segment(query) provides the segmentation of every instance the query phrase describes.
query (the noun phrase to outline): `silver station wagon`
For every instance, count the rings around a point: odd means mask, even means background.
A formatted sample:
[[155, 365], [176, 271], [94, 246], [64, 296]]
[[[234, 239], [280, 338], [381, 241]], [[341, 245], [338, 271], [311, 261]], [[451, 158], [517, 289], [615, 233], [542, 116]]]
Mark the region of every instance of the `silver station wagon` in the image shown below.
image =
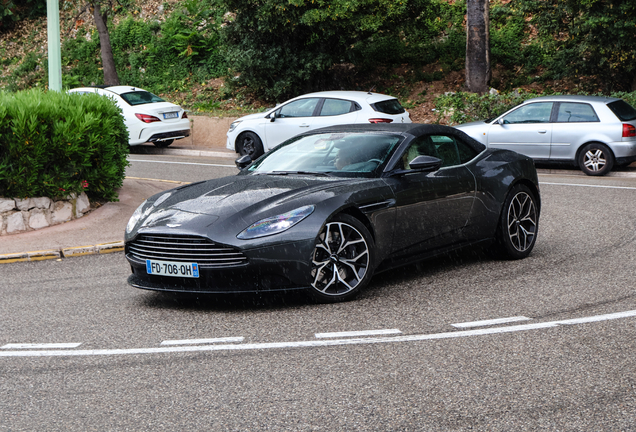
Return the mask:
[[570, 162], [577, 166], [587, 175], [605, 175], [615, 166], [625, 166], [636, 160], [636, 109], [621, 99], [595, 96], [547, 96], [528, 100], [500, 116], [493, 119], [463, 124], [456, 127], [488, 147], [508, 149], [528, 156], [539, 162]]

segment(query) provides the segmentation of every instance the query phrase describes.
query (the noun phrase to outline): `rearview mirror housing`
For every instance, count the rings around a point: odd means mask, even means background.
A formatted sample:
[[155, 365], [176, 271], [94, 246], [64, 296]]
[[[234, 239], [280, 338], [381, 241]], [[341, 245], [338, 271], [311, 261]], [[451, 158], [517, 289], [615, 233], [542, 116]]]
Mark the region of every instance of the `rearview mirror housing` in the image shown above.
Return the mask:
[[245, 155], [240, 157], [235, 160], [235, 163], [238, 169], [242, 170], [244, 169], [252, 163], [252, 159], [250, 155]]

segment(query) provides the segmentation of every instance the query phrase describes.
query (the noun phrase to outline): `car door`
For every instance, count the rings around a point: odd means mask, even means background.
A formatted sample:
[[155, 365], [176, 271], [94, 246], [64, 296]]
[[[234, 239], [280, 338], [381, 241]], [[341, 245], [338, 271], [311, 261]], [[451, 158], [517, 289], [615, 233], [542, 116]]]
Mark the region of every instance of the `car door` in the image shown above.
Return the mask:
[[353, 101], [343, 99], [325, 98], [319, 108], [319, 111], [310, 127], [311, 129], [342, 124], [352, 124], [356, 122], [359, 112], [359, 106]]
[[[393, 191], [396, 202], [396, 220], [393, 244], [393, 250], [396, 255], [427, 252], [462, 241], [462, 230], [467, 224], [475, 198], [476, 184], [473, 174], [461, 163], [466, 158], [457, 147], [457, 140], [454, 136], [440, 135], [427, 135], [414, 140], [404, 152], [388, 182]], [[442, 159], [442, 167], [434, 172], [423, 172], [410, 169], [409, 162], [419, 155], [433, 156]]]
[[265, 123], [265, 131], [268, 147], [272, 148], [292, 137], [310, 130], [314, 120], [313, 116], [320, 102], [321, 98], [302, 98], [288, 103], [279, 108], [272, 115], [272, 121]]
[[553, 106], [553, 102], [538, 102], [523, 105], [502, 117], [492, 124], [488, 132], [487, 147], [509, 149], [536, 159], [549, 159], [552, 131], [552, 125], [550, 121]]
[[601, 127], [599, 118], [591, 105], [586, 103], [560, 102], [555, 109], [556, 115], [554, 119], [552, 137], [550, 158], [554, 160], [566, 160], [571, 161], [576, 159], [576, 155], [579, 145], [586, 142], [589, 138], [599, 131], [600, 125]]

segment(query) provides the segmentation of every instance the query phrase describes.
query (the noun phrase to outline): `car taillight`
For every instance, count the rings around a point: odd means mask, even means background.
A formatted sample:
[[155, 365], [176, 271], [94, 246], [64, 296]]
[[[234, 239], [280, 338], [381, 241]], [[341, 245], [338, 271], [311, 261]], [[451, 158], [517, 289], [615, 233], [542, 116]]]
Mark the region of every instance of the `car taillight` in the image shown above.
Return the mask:
[[183, 116], [182, 114], [182, 119], [184, 119], [188, 118], [187, 114], [184, 110]]
[[622, 136], [625, 137], [636, 137], [636, 127], [630, 124], [623, 124], [623, 132]]
[[368, 122], [376, 124], [379, 123], [392, 123], [393, 121], [392, 119], [380, 118], [372, 118], [368, 120], [370, 121]]
[[140, 120], [145, 123], [149, 123], [161, 121], [160, 119], [154, 116], [143, 114], [136, 113], [135, 116]]

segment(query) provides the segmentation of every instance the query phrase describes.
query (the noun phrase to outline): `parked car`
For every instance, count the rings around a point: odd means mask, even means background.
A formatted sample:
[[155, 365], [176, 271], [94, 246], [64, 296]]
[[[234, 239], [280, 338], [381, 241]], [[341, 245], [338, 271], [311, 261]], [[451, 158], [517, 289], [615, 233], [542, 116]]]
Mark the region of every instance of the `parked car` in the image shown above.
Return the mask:
[[241, 117], [232, 123], [227, 134], [227, 148], [243, 155], [249, 155], [255, 159], [293, 136], [315, 129], [332, 125], [362, 123], [411, 123], [409, 114], [395, 97], [370, 92], [350, 91], [325, 91], [299, 96], [265, 112]]
[[447, 126], [408, 124], [376, 124], [372, 125], [342, 125], [319, 129], [295, 137], [253, 162], [248, 155], [236, 161], [243, 169], [238, 175], [191, 184], [153, 195], [135, 211], [127, 226], [125, 236], [125, 255], [133, 270], [127, 281], [134, 287], [160, 291], [204, 293], [229, 293], [305, 289], [321, 302], [333, 302], [351, 299], [368, 283], [374, 273], [406, 264], [465, 246], [492, 243], [508, 258], [517, 259], [528, 256], [536, 243], [540, 211], [540, 196], [536, 170], [530, 158], [507, 150], [489, 149], [460, 131]]
[[129, 145], [133, 146], [149, 142], [160, 148], [169, 146], [175, 140], [184, 138], [190, 135], [190, 122], [184, 109], [177, 105], [166, 101], [147, 91], [139, 88], [127, 86], [99, 86], [97, 87], [84, 87], [68, 90], [69, 93], [96, 93], [100, 95], [107, 96], [114, 100], [117, 105], [122, 111], [124, 121], [129, 133]]
[[516, 151], [531, 157], [537, 162], [563, 162], [572, 163], [588, 175], [605, 175], [615, 166], [625, 166], [636, 160], [636, 109], [621, 99], [595, 96], [548, 96], [528, 100], [497, 118], [476, 122], [463, 124], [456, 127], [487, 146], [493, 148], [502, 148]]

